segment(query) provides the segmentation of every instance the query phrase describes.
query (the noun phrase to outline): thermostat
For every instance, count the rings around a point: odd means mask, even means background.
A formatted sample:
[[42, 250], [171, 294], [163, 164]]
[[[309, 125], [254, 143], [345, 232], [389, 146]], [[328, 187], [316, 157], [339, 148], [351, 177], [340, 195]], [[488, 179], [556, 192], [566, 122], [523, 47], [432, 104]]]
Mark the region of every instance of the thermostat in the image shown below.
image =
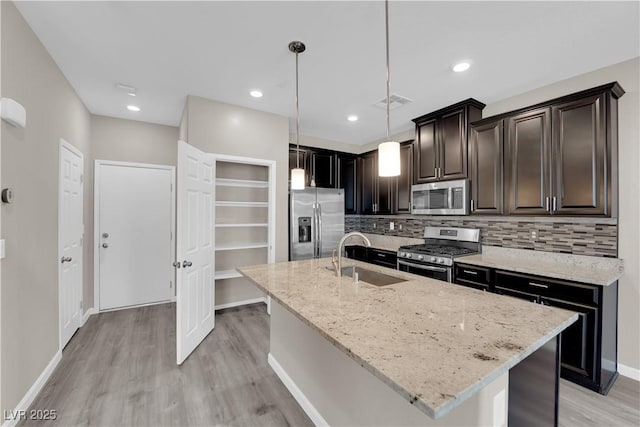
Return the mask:
[[1, 191], [0, 197], [3, 203], [12, 203], [13, 201], [14, 196], [13, 194], [13, 190], [9, 188], [6, 188]]

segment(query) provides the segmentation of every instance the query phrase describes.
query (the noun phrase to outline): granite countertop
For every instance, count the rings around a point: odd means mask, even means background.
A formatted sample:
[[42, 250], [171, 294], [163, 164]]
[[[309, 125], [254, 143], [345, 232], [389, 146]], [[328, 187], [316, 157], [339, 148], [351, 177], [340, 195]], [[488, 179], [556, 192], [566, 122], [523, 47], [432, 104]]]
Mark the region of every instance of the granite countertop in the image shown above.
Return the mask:
[[329, 258], [240, 267], [239, 271], [322, 336], [429, 416], [439, 418], [520, 362], [575, 321], [579, 315], [573, 312], [494, 294], [352, 260], [345, 262], [406, 279], [407, 281], [383, 287], [377, 287], [362, 281], [356, 284], [351, 277], [338, 277], [326, 267], [332, 266]]
[[483, 246], [481, 254], [472, 255], [456, 258], [456, 262], [518, 272], [603, 286], [607, 286], [613, 283], [623, 275], [623, 263], [620, 259], [556, 253], [517, 249], [512, 249], [488, 246]]

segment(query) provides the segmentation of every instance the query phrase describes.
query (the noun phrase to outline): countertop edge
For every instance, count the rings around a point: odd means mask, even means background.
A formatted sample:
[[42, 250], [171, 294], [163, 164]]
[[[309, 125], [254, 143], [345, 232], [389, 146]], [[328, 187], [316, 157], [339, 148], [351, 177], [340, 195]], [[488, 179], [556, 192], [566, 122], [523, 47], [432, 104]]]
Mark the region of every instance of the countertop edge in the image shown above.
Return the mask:
[[243, 276], [262, 290], [270, 297], [281, 305], [305, 324], [315, 330], [330, 343], [373, 375], [382, 381], [413, 405], [433, 419], [439, 419], [447, 414], [487, 385], [509, 370], [541, 347], [552, 338], [556, 336], [579, 318], [577, 313], [532, 344], [516, 356], [511, 358], [486, 376], [457, 395], [451, 400], [434, 409], [418, 397], [414, 395], [381, 372], [328, 334], [289, 305], [277, 297], [267, 288], [254, 280], [243, 272], [242, 267], [236, 268]]

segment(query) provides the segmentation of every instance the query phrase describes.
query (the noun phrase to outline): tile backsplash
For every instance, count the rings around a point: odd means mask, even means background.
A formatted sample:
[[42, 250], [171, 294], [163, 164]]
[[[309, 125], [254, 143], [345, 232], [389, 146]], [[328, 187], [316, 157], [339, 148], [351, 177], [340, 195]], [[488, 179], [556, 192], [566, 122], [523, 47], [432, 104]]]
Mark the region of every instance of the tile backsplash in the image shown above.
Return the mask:
[[[552, 221], [509, 217], [438, 217], [402, 215], [394, 216], [346, 215], [345, 220], [345, 232], [358, 231], [374, 234], [422, 238], [425, 226], [439, 226], [477, 228], [481, 230], [481, 237], [483, 245], [564, 253], [605, 257], [617, 257], [617, 226], [614, 220], [582, 219], [556, 219]], [[394, 230], [390, 230], [390, 222], [394, 222]], [[534, 230], [536, 237], [531, 237]]]

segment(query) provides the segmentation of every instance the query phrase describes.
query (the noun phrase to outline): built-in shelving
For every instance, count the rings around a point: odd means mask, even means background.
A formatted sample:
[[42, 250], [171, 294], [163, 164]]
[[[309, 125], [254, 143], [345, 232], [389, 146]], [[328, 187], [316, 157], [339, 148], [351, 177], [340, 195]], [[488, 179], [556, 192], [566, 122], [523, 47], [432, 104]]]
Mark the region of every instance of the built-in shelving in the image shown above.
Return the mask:
[[220, 178], [216, 178], [216, 186], [236, 187], [253, 188], [269, 188], [269, 181], [254, 180], [236, 179]]
[[224, 207], [222, 206], [231, 207], [269, 207], [269, 202], [259, 202], [237, 201], [216, 201], [216, 206], [219, 206]]
[[214, 275], [214, 279], [216, 280], [220, 280], [236, 278], [242, 277], [242, 273], [241, 275], [237, 270], [233, 269], [229, 270], [226, 270], [216, 271]]
[[232, 244], [216, 245], [215, 251], [219, 251], [239, 250], [254, 249], [261, 248], [265, 248], [269, 246], [268, 242], [260, 242], [256, 243], [250, 243]]
[[267, 227], [270, 225], [267, 223], [222, 223], [214, 225], [217, 228], [260, 228]]

